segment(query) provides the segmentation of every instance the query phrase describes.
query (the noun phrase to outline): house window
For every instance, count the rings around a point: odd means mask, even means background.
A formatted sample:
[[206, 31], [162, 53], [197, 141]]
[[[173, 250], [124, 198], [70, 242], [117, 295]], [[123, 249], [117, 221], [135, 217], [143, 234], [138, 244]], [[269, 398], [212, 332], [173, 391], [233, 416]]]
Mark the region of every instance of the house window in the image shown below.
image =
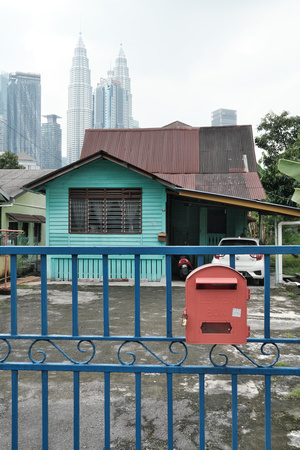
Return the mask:
[[134, 234], [141, 233], [142, 225], [142, 189], [138, 188], [70, 188], [69, 193], [69, 233], [76, 233], [99, 234]]
[[28, 222], [23, 222], [22, 225], [22, 230], [24, 231], [23, 235], [27, 237], [28, 237], [28, 232], [29, 226]]

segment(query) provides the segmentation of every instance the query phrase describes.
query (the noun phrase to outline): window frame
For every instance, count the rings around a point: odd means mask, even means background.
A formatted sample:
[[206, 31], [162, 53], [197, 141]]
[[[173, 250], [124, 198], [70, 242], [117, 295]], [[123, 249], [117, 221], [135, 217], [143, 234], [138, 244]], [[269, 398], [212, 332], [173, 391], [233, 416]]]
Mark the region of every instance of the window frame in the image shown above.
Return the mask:
[[[142, 233], [142, 188], [94, 188], [69, 188], [68, 227], [70, 234], [86, 234], [109, 235], [133, 235]], [[76, 220], [74, 215], [72, 218], [72, 201], [81, 201], [81, 208], [84, 209], [82, 221], [82, 227], [76, 230], [74, 223]], [[135, 217], [138, 223], [132, 231], [128, 231], [128, 225]], [[94, 210], [100, 208], [98, 211], [99, 218], [103, 215], [102, 225], [100, 220], [98, 226], [95, 217], [98, 215]], [[130, 205], [135, 203], [137, 211], [130, 214]], [[108, 212], [110, 208], [114, 213], [109, 216]], [[98, 200], [100, 201], [98, 206], [92, 203]], [[101, 209], [101, 201], [102, 203], [102, 212]], [[116, 204], [120, 201], [120, 205]], [[135, 199], [135, 202], [130, 201]], [[118, 206], [120, 207], [118, 212]], [[98, 230], [94, 227], [98, 227]]]

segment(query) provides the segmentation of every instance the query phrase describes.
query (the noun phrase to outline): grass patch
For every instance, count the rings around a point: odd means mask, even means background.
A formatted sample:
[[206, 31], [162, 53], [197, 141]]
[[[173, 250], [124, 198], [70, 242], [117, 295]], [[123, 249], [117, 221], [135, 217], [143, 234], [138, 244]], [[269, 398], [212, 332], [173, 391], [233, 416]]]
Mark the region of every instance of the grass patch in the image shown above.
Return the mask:
[[288, 398], [300, 398], [300, 384], [299, 386], [286, 396]]
[[283, 362], [277, 362], [276, 361], [275, 366], [282, 367], [287, 367], [287, 364]]
[[293, 275], [296, 273], [300, 273], [300, 257], [295, 257], [292, 255], [282, 255], [282, 262], [283, 270], [283, 274], [288, 275]]
[[294, 336], [291, 332], [287, 331], [284, 335], [284, 338], [291, 339], [295, 338], [294, 337]]
[[294, 292], [290, 291], [289, 291], [285, 294], [289, 297], [293, 297], [291, 298], [296, 297], [297, 297], [298, 294]]

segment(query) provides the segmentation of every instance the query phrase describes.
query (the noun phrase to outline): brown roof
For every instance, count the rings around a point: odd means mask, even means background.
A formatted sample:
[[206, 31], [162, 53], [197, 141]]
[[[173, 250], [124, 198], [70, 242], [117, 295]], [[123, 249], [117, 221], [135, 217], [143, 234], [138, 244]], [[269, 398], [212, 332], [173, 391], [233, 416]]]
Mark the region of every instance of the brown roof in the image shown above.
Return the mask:
[[175, 121], [162, 127], [163, 128], [186, 128], [188, 129], [193, 128], [193, 127], [180, 121]]
[[[180, 188], [179, 185], [189, 185], [189, 183], [194, 187], [197, 174], [162, 174], [165, 178], [158, 177], [154, 174], [149, 173], [139, 168], [100, 150], [99, 152], [56, 170], [49, 171], [49, 173], [38, 178], [24, 186], [25, 189], [36, 190], [40, 192], [44, 192], [45, 185], [54, 180], [68, 173], [94, 161], [100, 158], [106, 159], [151, 178], [165, 185], [184, 198], [195, 198], [201, 200], [210, 201], [216, 203], [230, 205], [244, 209], [258, 211], [264, 214], [275, 214], [288, 215], [296, 217], [300, 217], [300, 212], [299, 208], [295, 208], [279, 205], [266, 203], [255, 199], [245, 198], [210, 192], [199, 191], [191, 188]], [[168, 178], [175, 180], [174, 183], [167, 181]], [[251, 184], [251, 173], [249, 176]], [[254, 185], [251, 190], [254, 191]]]
[[205, 192], [210, 192], [218, 194], [223, 194], [236, 197], [255, 199], [265, 199], [264, 192], [258, 174], [253, 172], [251, 173], [214, 174], [173, 174], [155, 173], [156, 176], [166, 180], [175, 185], [187, 189]]
[[207, 127], [198, 128], [187, 126], [179, 122], [175, 122], [163, 128], [147, 129], [130, 129], [86, 130], [85, 137], [81, 154], [81, 159], [92, 155], [102, 150], [109, 154], [129, 163], [185, 189], [199, 190], [252, 199], [265, 199], [266, 197], [257, 173], [257, 165], [255, 155], [252, 127], [247, 125], [243, 126]]
[[[151, 173], [158, 172], [162, 172], [162, 167], [166, 173], [194, 173], [195, 166], [199, 167], [199, 151], [194, 150], [199, 147], [199, 128], [185, 129], [164, 129], [160, 128], [158, 129], [92, 130], [86, 130], [83, 146], [80, 159], [81, 159], [102, 150], [116, 157], [141, 168]], [[183, 157], [183, 155], [188, 153], [188, 157]]]

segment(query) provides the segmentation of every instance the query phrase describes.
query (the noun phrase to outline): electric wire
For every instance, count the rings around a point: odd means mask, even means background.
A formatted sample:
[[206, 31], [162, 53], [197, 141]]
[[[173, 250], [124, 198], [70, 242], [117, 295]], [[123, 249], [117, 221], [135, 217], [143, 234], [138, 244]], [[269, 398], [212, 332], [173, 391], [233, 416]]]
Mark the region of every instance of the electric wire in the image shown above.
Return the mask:
[[[0, 117], [0, 122], [7, 126], [6, 127], [10, 129], [15, 133], [17, 134], [32, 145], [34, 146], [41, 151], [41, 153], [43, 152], [43, 148], [40, 146], [31, 141], [30, 139], [22, 134], [18, 131], [16, 130], [11, 126], [4, 120], [1, 118]], [[62, 156], [60, 159], [54, 155], [51, 156], [58, 161], [60, 161], [62, 164]]]

